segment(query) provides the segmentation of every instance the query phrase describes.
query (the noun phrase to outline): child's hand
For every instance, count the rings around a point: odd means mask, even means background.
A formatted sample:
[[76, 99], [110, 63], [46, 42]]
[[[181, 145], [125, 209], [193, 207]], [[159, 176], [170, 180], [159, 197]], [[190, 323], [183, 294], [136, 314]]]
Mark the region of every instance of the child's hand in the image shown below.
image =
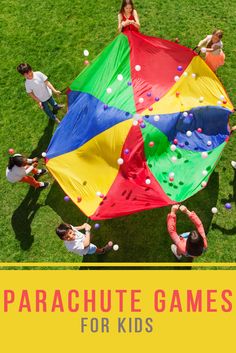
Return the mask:
[[61, 93], [61, 91], [57, 90], [56, 89], [54, 93], [57, 95], [60, 95]]
[[236, 131], [236, 125], [235, 125], [231, 128], [231, 132], [232, 132]]
[[84, 223], [84, 227], [86, 231], [90, 231], [91, 229], [91, 225], [90, 225], [86, 223]]
[[35, 163], [35, 162], [38, 163], [38, 158], [36, 157], [32, 159], [32, 162]]
[[175, 214], [178, 210], [179, 209], [179, 205], [173, 205], [171, 209], [171, 212]]
[[38, 102], [38, 105], [40, 109], [43, 109], [43, 106], [41, 102]]
[[188, 211], [187, 207], [183, 205], [182, 204], [179, 208], [181, 212], [185, 213], [185, 215]]

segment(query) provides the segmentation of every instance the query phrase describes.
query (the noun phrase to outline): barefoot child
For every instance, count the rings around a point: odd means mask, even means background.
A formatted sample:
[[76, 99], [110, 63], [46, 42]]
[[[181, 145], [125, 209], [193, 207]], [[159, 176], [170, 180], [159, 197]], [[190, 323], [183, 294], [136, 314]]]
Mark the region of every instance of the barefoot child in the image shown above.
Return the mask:
[[118, 31], [120, 32], [135, 31], [139, 31], [140, 25], [138, 16], [137, 12], [134, 8], [134, 6], [132, 0], [123, 0], [120, 11], [118, 15]]
[[[77, 254], [81, 256], [89, 254], [90, 255], [95, 253], [98, 254], [103, 254], [112, 249], [113, 244], [110, 240], [105, 247], [99, 248], [95, 245], [90, 242], [90, 234], [91, 226], [85, 222], [83, 225], [75, 227], [69, 224], [63, 223], [56, 228], [56, 233], [59, 237], [64, 243], [68, 251]], [[85, 234], [79, 231], [85, 229]]]
[[[171, 244], [171, 249], [174, 254], [179, 261], [182, 257], [182, 255], [189, 257], [193, 257], [200, 256], [207, 247], [207, 241], [204, 229], [201, 221], [195, 212], [188, 210], [186, 206], [182, 205], [173, 205], [171, 211], [167, 217], [167, 226], [170, 236], [175, 244]], [[179, 210], [187, 215], [197, 229], [189, 232], [178, 235], [176, 231], [176, 212]]]
[[[37, 181], [38, 178], [43, 175], [47, 173], [47, 169], [37, 169], [36, 167], [38, 163], [38, 159], [36, 158], [30, 159], [25, 157], [20, 154], [14, 154], [13, 156], [9, 158], [9, 162], [8, 166], [6, 170], [6, 176], [8, 181], [12, 183], [21, 182], [27, 183], [34, 187], [38, 190], [38, 188], [43, 189], [49, 186], [49, 182], [41, 182]], [[33, 177], [28, 175], [31, 173], [35, 176]]]
[[223, 44], [221, 40], [223, 36], [223, 32], [220, 30], [215, 30], [211, 35], [207, 35], [207, 37], [198, 43], [198, 48], [200, 48], [203, 53], [206, 53], [206, 56], [205, 61], [211, 69], [215, 72], [220, 66], [224, 65], [225, 59], [225, 55], [222, 49], [223, 48]]
[[[17, 67], [17, 71], [24, 76], [26, 80], [25, 85], [26, 91], [33, 100], [36, 101], [40, 109], [43, 109], [47, 116], [58, 123], [61, 121], [56, 117], [56, 113], [65, 105], [60, 105], [54, 100], [52, 96], [52, 92], [58, 95], [62, 92], [55, 89], [53, 85], [49, 82], [47, 76], [41, 72], [37, 71], [33, 71], [30, 65], [26, 63], [22, 63]], [[53, 109], [54, 110], [50, 110], [49, 103]]]

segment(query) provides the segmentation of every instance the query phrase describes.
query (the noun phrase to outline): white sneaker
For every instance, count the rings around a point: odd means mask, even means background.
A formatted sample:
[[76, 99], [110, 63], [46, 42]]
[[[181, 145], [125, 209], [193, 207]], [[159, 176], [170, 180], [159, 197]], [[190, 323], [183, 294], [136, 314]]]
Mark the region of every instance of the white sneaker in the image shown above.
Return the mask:
[[178, 255], [177, 252], [177, 246], [174, 244], [171, 245], [171, 250], [177, 259], [180, 260], [182, 257], [182, 255]]
[[231, 161], [231, 165], [235, 170], [236, 168], [236, 161]]

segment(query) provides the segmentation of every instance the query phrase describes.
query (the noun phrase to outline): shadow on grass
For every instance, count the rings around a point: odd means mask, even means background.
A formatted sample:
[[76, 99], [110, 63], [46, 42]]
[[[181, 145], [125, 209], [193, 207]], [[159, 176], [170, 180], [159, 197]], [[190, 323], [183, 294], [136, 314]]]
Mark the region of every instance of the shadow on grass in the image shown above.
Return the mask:
[[[234, 173], [234, 178], [232, 182], [230, 182], [231, 187], [232, 185], [233, 190], [233, 194], [229, 194], [229, 197], [226, 199], [221, 199], [221, 201], [223, 205], [226, 203], [232, 203], [232, 202], [236, 203], [236, 170]], [[226, 229], [215, 223], [213, 224], [212, 225], [212, 229], [216, 229], [220, 231], [222, 234], [230, 236], [235, 236], [236, 234], [236, 226], [230, 229]], [[230, 211], [231, 210], [227, 211], [230, 212]]]
[[34, 236], [31, 233], [31, 224], [37, 211], [41, 206], [37, 203], [41, 190], [36, 190], [31, 186], [26, 196], [18, 208], [14, 211], [11, 222], [16, 238], [20, 243], [21, 248], [24, 250], [28, 250], [31, 246], [34, 240]]
[[236, 236], [236, 226], [230, 229], [225, 229], [225, 228], [220, 226], [215, 223], [213, 224], [212, 225], [212, 229], [216, 229], [220, 231], [221, 231], [222, 234], [230, 236]]
[[82, 224], [86, 222], [87, 218], [76, 206], [72, 201], [65, 202], [64, 199], [65, 194], [63, 190], [60, 188], [59, 184], [55, 181], [51, 187], [49, 192], [45, 201], [45, 205], [49, 206], [59, 215], [63, 222], [71, 224], [76, 226]]
[[[166, 229], [166, 218], [170, 208], [166, 207], [141, 212], [124, 217], [116, 218], [108, 220], [96, 222], [100, 224], [100, 228], [95, 230], [93, 226], [92, 231], [94, 236], [92, 240], [98, 247], [102, 247], [110, 240], [119, 245], [119, 250], [110, 252], [104, 255], [90, 255], [84, 256], [83, 262], [96, 262], [100, 263], [107, 262], [127, 262], [127, 268], [130, 262], [175, 262], [176, 260], [170, 249], [171, 241]], [[214, 172], [211, 177], [207, 187], [190, 199], [184, 203], [190, 210], [194, 210], [200, 217], [204, 225], [206, 233], [208, 232], [212, 218], [211, 208], [217, 201], [219, 186], [219, 180], [218, 173]], [[75, 225], [83, 224], [86, 220], [86, 216], [70, 201], [65, 203], [64, 198], [64, 194], [57, 183], [55, 182], [51, 188], [46, 200], [46, 204], [50, 206], [65, 222]], [[179, 211], [177, 228], [179, 233], [192, 229], [192, 223]], [[192, 258], [183, 258], [184, 262], [192, 263]], [[94, 226], [94, 221], [89, 222]]]
[[226, 199], [221, 199], [222, 204], [224, 204], [228, 202], [232, 202], [236, 203], [236, 170], [234, 170], [234, 177], [233, 182], [232, 180], [229, 184], [232, 186], [233, 190], [233, 194], [229, 194], [229, 197]]
[[[15, 233], [16, 238], [20, 243], [21, 248], [24, 250], [28, 250], [31, 246], [34, 240], [34, 236], [31, 233], [31, 224], [37, 211], [41, 206], [40, 204], [37, 204], [39, 197], [41, 191], [39, 189], [35, 190], [34, 188], [30, 187], [27, 194], [24, 199], [19, 206], [13, 213], [11, 221], [13, 229]], [[53, 132], [54, 122], [49, 120], [47, 127], [46, 127], [42, 136], [40, 139], [36, 148], [31, 154], [32, 157], [39, 156], [42, 152], [46, 150], [50, 141]]]

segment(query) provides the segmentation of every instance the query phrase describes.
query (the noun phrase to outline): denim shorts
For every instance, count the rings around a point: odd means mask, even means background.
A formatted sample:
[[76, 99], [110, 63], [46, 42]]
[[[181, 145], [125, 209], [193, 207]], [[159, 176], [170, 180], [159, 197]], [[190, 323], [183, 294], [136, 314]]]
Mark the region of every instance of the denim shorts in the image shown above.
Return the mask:
[[96, 252], [97, 246], [91, 243], [90, 243], [88, 252], [86, 253], [89, 254], [94, 254]]

